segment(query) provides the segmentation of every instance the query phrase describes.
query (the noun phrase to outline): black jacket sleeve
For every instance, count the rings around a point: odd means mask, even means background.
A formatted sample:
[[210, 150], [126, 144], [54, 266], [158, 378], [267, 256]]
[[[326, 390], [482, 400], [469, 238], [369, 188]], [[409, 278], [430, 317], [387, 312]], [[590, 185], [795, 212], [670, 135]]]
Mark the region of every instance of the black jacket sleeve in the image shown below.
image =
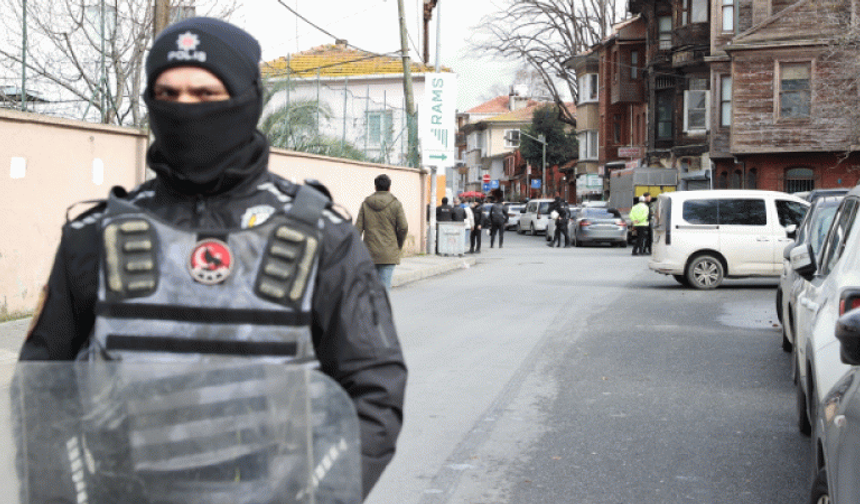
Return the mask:
[[406, 381], [406, 367], [394, 325], [389, 301], [385, 289], [378, 281], [373, 263], [358, 234], [352, 226], [329, 224], [323, 246], [314, 299], [313, 335], [315, 349], [323, 371], [339, 383], [353, 400], [359, 417], [362, 452], [363, 493], [366, 497], [394, 455], [396, 441], [402, 425], [404, 396]]
[[67, 224], [63, 229], [61, 240], [47, 284], [43, 287], [41, 306], [37, 311], [20, 353], [20, 360], [73, 360], [87, 340], [94, 324], [94, 310], [98, 281], [97, 273], [98, 263], [97, 230], [94, 223], [77, 227]]

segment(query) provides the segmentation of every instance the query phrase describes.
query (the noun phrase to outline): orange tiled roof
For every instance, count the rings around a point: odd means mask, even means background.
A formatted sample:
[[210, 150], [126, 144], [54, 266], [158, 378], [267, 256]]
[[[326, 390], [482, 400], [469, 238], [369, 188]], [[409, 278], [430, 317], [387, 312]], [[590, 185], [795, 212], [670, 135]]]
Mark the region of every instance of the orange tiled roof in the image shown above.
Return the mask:
[[[530, 99], [530, 105], [520, 109], [491, 117], [483, 120], [486, 122], [512, 122], [531, 121], [535, 110], [542, 106], [553, 105], [553, 102], [538, 102]], [[575, 118], [575, 104], [570, 102], [564, 104]]]
[[[397, 55], [380, 55], [353, 49], [341, 44], [326, 44], [304, 51], [263, 63], [260, 67], [264, 77], [275, 77], [285, 74], [288, 64], [293, 75], [301, 77], [316, 77], [318, 73], [322, 77], [343, 77], [388, 74], [403, 74], [403, 60]], [[413, 62], [410, 69], [414, 73], [423, 73], [434, 72], [433, 68], [418, 62]], [[441, 71], [451, 71], [447, 67]]]

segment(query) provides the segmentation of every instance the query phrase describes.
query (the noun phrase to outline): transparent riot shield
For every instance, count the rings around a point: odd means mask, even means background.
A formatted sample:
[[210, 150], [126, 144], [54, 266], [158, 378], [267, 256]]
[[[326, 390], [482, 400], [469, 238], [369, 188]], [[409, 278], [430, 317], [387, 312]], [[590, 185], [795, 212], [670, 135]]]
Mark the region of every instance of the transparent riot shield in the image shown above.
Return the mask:
[[231, 361], [216, 363], [155, 364], [27, 362], [2, 369], [3, 389], [0, 407], [0, 433], [7, 441], [0, 444], [0, 488], [4, 488], [2, 502], [28, 504], [213, 504], [359, 503], [361, 499], [360, 449], [357, 417], [350, 399], [340, 387], [327, 376], [304, 367]]

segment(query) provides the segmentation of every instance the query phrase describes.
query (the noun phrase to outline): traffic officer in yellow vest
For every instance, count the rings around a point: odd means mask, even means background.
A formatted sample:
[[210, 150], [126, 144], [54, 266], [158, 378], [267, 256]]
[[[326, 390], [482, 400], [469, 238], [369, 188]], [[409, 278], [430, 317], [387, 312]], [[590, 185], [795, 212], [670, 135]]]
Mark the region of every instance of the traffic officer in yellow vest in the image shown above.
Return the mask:
[[632, 252], [632, 256], [644, 255], [646, 250], [646, 242], [648, 237], [649, 227], [649, 216], [650, 212], [648, 204], [649, 195], [647, 193], [639, 198], [639, 202], [631, 208], [629, 215], [636, 232], [636, 240]]

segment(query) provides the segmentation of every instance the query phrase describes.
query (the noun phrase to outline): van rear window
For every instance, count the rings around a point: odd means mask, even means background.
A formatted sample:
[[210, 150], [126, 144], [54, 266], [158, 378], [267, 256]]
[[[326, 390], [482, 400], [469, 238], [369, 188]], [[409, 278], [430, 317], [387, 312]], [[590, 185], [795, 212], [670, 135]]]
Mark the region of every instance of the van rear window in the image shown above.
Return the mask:
[[767, 222], [767, 217], [765, 201], [761, 199], [705, 199], [701, 200], [689, 200], [684, 202], [682, 208], [682, 216], [685, 221], [692, 224], [731, 225], [750, 225], [765, 226]]

